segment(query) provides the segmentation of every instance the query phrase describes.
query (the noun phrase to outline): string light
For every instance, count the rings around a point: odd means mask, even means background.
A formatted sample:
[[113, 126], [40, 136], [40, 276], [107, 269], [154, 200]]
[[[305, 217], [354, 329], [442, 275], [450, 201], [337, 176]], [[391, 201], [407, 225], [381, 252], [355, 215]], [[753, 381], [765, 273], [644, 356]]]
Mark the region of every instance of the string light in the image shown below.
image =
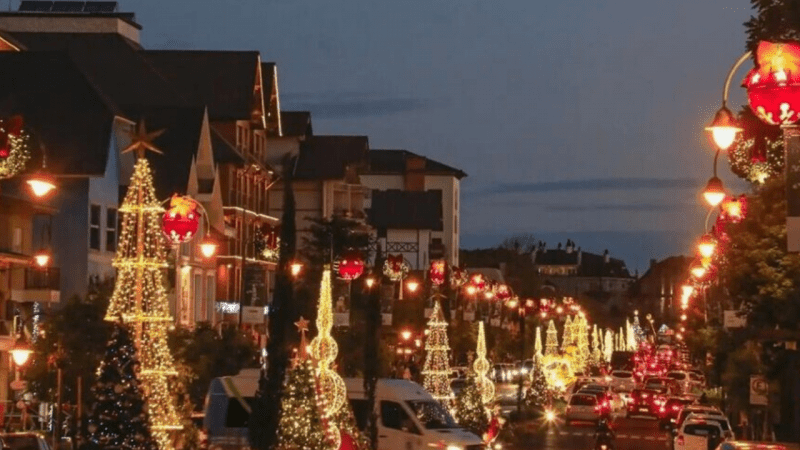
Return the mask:
[[20, 173], [25, 167], [30, 158], [29, 135], [23, 130], [17, 135], [9, 132], [5, 124], [0, 124], [0, 133], [7, 135], [9, 150], [8, 156], [0, 160], [0, 179], [5, 178], [10, 178]]

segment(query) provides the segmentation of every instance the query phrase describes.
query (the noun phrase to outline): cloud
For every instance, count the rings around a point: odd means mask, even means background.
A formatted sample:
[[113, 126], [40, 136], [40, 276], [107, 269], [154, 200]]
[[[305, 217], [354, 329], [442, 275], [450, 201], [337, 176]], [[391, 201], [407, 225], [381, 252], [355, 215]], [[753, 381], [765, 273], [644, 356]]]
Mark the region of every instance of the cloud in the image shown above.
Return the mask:
[[603, 179], [564, 180], [545, 182], [523, 183], [502, 183], [493, 185], [486, 188], [477, 190], [470, 194], [474, 195], [486, 195], [516, 193], [538, 193], [568, 191], [597, 191], [668, 189], [696, 189], [699, 184], [697, 180], [689, 178], [607, 178]]
[[352, 118], [383, 116], [405, 112], [426, 109], [434, 106], [435, 102], [429, 99], [388, 97], [378, 97], [374, 95], [354, 93], [326, 93], [316, 94], [306, 93], [302, 94], [284, 94], [281, 98], [284, 108], [288, 110], [306, 110], [311, 112], [314, 119], [329, 119]]

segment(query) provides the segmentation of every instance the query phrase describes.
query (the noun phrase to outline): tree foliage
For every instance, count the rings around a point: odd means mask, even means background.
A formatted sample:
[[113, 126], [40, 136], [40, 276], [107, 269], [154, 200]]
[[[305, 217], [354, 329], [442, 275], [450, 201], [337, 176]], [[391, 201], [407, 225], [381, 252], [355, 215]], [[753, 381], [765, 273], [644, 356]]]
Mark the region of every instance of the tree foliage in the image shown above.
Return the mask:
[[474, 374], [469, 374], [463, 388], [456, 397], [455, 418], [460, 425], [478, 436], [483, 436], [488, 429], [489, 423], [489, 416], [487, 410], [483, 404], [481, 394]]
[[775, 42], [791, 40], [800, 41], [800, 0], [751, 0], [751, 5], [756, 14], [749, 19], [745, 24], [747, 35], [747, 50], [754, 51], [759, 41], [763, 40]]

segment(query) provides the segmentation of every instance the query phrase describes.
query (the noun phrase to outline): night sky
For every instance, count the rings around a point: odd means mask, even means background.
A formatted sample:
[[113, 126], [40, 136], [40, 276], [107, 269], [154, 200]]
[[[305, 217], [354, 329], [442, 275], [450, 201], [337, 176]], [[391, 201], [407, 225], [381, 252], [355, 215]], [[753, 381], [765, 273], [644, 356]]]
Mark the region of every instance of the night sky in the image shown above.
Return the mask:
[[[552, 246], [571, 237], [582, 249], [599, 253], [607, 248], [613, 256], [624, 258], [630, 269], [646, 270], [649, 259], [689, 252], [692, 239], [702, 233], [706, 210], [699, 205], [699, 190], [710, 176], [713, 153], [702, 130], [719, 105], [723, 80], [730, 66], [744, 50], [744, 22], [751, 13], [748, 0], [566, 0], [544, 1], [518, 0], [266, 0], [206, 1], [120, 0], [121, 10], [135, 12], [142, 26], [142, 41], [147, 48], [243, 50], [260, 50], [263, 60], [277, 62], [282, 110], [311, 110], [315, 134], [367, 134], [372, 148], [405, 148], [463, 169], [469, 176], [462, 182], [462, 247], [491, 246], [514, 234], [530, 233]], [[738, 108], [745, 101], [739, 84], [747, 68], [736, 75], [731, 105]], [[719, 166], [723, 181], [733, 181], [725, 161]]]

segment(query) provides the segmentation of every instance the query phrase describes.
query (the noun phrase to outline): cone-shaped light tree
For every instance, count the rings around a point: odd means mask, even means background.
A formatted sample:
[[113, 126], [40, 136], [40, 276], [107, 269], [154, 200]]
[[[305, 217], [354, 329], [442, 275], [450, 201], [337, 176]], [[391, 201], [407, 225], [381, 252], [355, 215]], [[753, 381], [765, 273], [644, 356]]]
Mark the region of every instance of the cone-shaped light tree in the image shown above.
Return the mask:
[[141, 123], [138, 132], [133, 138], [133, 142], [125, 151], [137, 151], [137, 158], [129, 187], [119, 212], [121, 216], [121, 227], [119, 241], [113, 264], [117, 271], [114, 289], [106, 315], [106, 320], [116, 321], [120, 318], [134, 329], [134, 340], [141, 369], [140, 375], [147, 405], [151, 432], [161, 450], [173, 449], [172, 431], [183, 429], [168, 380], [177, 375], [172, 356], [167, 345], [167, 332], [172, 323], [162, 272], [167, 266], [160, 223], [164, 210], [155, 195], [152, 173], [144, 151], [149, 150], [160, 153], [152, 144], [152, 140], [162, 132], [146, 133]]
[[564, 325], [564, 329], [562, 337], [561, 350], [564, 351], [569, 345], [574, 343], [573, 330], [573, 324], [572, 317], [568, 315]]
[[605, 335], [604, 356], [606, 361], [609, 362], [611, 361], [612, 354], [614, 350], [614, 340], [613, 335], [610, 329], [606, 329]]
[[545, 352], [545, 356], [556, 355], [558, 354], [558, 341], [557, 330], [553, 320], [550, 320], [548, 326], [546, 334]]
[[481, 321], [479, 324], [476, 353], [476, 359], [473, 365], [476, 378], [476, 383], [482, 399], [483, 405], [488, 405], [495, 400], [495, 386], [488, 376], [491, 366], [486, 356], [486, 349], [484, 323]]
[[426, 359], [423, 368], [423, 387], [437, 400], [443, 404], [449, 411], [453, 409], [454, 394], [450, 386], [449, 345], [447, 334], [447, 324], [444, 320], [440, 305], [437, 300], [428, 323], [428, 335], [425, 343]]
[[573, 327], [575, 339], [575, 343], [577, 347], [577, 361], [578, 363], [574, 369], [576, 371], [583, 371], [588, 361], [590, 354], [590, 349], [588, 337], [588, 323], [584, 315], [578, 315], [573, 323]]
[[137, 374], [139, 364], [136, 358], [136, 351], [130, 331], [125, 324], [116, 324], [99, 369], [96, 384], [92, 390], [95, 400], [89, 418], [89, 442], [101, 448], [115, 448], [133, 450], [155, 450], [156, 445], [151, 436], [146, 407]]
[[331, 335], [333, 320], [331, 276], [331, 267], [326, 265], [323, 271], [320, 289], [316, 323], [318, 334], [312, 341], [310, 346], [312, 355], [317, 362], [317, 374], [319, 391], [322, 397], [322, 402], [325, 414], [323, 418], [326, 422], [329, 439], [336, 444], [332, 448], [338, 448], [341, 443], [341, 432], [333, 417], [338, 417], [341, 408], [348, 404], [346, 400], [346, 388], [343, 380], [333, 368], [333, 364], [338, 354], [338, 345]]
[[598, 328], [595, 323], [592, 330], [592, 359], [594, 363], [599, 364], [603, 361], [601, 346], [601, 339], [599, 331], [598, 333]]
[[541, 358], [543, 355], [543, 350], [541, 332], [541, 327], [537, 325], [535, 333], [535, 343], [534, 348], [535, 354], [538, 358], [538, 361], [541, 362]]

